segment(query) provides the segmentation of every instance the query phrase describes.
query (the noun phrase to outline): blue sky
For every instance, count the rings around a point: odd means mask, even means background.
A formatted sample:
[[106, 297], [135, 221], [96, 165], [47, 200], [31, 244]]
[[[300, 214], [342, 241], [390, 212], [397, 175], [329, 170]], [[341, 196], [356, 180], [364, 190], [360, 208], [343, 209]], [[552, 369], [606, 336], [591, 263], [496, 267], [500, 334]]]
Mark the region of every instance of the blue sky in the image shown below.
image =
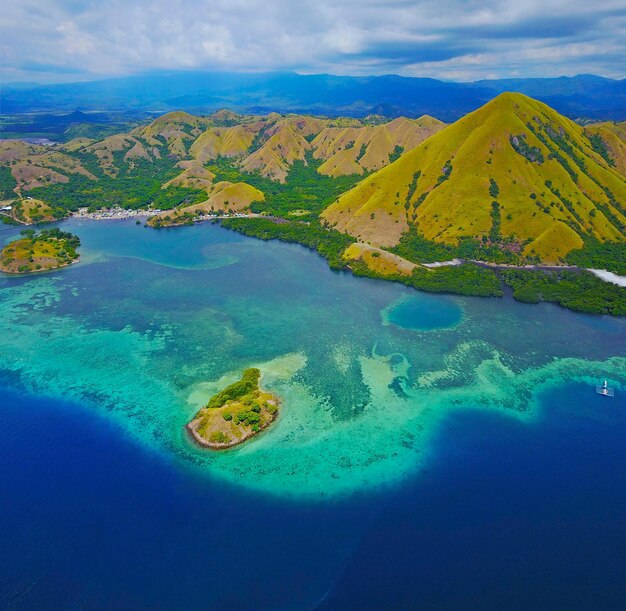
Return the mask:
[[3, 81], [63, 82], [117, 76], [156, 70], [199, 69], [242, 71], [293, 70], [298, 72], [361, 75], [390, 73], [455, 80], [490, 78], [569, 75], [591, 73], [618, 78], [626, 77], [626, 0], [609, 0], [597, 4], [588, 0], [506, 0], [494, 1], [456, 0], [183, 0], [4, 0], [0, 25]]

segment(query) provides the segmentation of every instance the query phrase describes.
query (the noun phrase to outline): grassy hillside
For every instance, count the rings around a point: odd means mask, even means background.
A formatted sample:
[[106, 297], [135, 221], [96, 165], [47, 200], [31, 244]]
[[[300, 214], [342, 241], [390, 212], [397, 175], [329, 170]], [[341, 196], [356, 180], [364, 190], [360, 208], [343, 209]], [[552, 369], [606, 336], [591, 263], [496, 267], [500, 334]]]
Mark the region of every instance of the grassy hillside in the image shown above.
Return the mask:
[[[192, 205], [206, 201], [217, 182], [247, 183], [264, 192], [262, 197], [254, 197], [255, 202], [267, 201], [275, 214], [284, 209], [295, 214], [316, 214], [342, 191], [354, 184], [357, 176], [383, 166], [442, 126], [436, 119], [425, 117], [414, 121], [402, 118], [389, 122], [380, 117], [361, 120], [349, 118], [323, 118], [301, 115], [271, 113], [265, 116], [241, 115], [223, 109], [205, 118], [182, 112], [167, 113], [146, 125], [99, 139], [80, 137], [57, 146], [32, 145], [18, 140], [0, 141], [0, 199], [9, 201], [27, 191], [47, 205], [52, 212], [35, 218], [59, 218], [80, 207], [100, 208], [119, 206], [133, 208], [150, 207], [168, 210], [183, 204]], [[331, 146], [318, 147], [315, 142], [323, 143], [322, 132], [349, 134], [351, 129], [362, 144], [356, 146], [346, 137], [334, 138]], [[327, 173], [320, 169], [329, 158], [338, 157], [329, 163], [339, 163], [342, 155], [357, 160]], [[210, 166], [229, 160], [232, 175], [216, 177]], [[273, 205], [279, 192], [281, 198], [293, 187], [293, 201], [302, 205]], [[306, 187], [299, 177], [306, 175]], [[292, 174], [291, 185], [286, 184]], [[311, 184], [319, 178], [319, 185]]]
[[31, 144], [18, 140], [0, 140], [0, 167], [8, 168], [13, 178], [16, 192], [29, 191], [46, 185], [63, 183], [67, 183], [72, 175], [79, 175], [95, 180], [95, 176], [77, 159], [71, 155], [45, 146]]
[[626, 121], [619, 123], [608, 122], [590, 125], [585, 127], [585, 131], [594, 149], [605, 158], [605, 160], [615, 167], [624, 175], [626, 175]]
[[18, 274], [47, 271], [67, 266], [78, 260], [79, 255], [76, 250], [80, 245], [80, 239], [70, 233], [60, 231], [57, 227], [37, 233], [33, 230], [25, 230], [21, 232], [21, 238], [10, 242], [0, 251], [0, 271], [7, 273]]
[[416, 147], [430, 136], [443, 128], [445, 124], [431, 117], [424, 116], [418, 119], [413, 120], [402, 117], [382, 125], [340, 128], [335, 127], [327, 128], [320, 132], [312, 142], [315, 158], [325, 160], [319, 169], [319, 173], [334, 176], [353, 174], [361, 175], [369, 171], [375, 171], [387, 165], [402, 153]]
[[261, 147], [252, 153], [242, 162], [241, 169], [245, 172], [252, 173], [256, 172], [265, 177], [284, 183], [290, 167], [296, 160], [304, 160], [306, 153], [311, 146], [303, 134], [298, 131], [290, 122], [282, 121], [274, 125], [267, 134], [267, 139]]
[[478, 239], [479, 245], [546, 262], [562, 262], [570, 251], [583, 247], [585, 239], [618, 242], [626, 240], [626, 179], [593, 146], [583, 128], [539, 102], [520, 94], [506, 94], [499, 96], [481, 108], [440, 131], [390, 165], [371, 175], [342, 196], [322, 214], [328, 225], [377, 246], [390, 247], [398, 245], [406, 236], [417, 235], [437, 244], [458, 246], [468, 239]]
[[203, 163], [217, 159], [219, 157], [232, 157], [245, 154], [250, 147], [260, 127], [258, 123], [251, 125], [238, 125], [230, 127], [221, 127], [209, 128], [195, 140], [190, 149], [190, 153], [194, 158]]
[[207, 191], [207, 200], [189, 205], [186, 203], [170, 211], [164, 211], [156, 214], [149, 219], [148, 224], [153, 227], [163, 227], [190, 224], [196, 219], [215, 214], [230, 213], [248, 210], [253, 203], [260, 203], [264, 201], [264, 196], [262, 192], [249, 184], [243, 182], [233, 183], [226, 181], [214, 183]]

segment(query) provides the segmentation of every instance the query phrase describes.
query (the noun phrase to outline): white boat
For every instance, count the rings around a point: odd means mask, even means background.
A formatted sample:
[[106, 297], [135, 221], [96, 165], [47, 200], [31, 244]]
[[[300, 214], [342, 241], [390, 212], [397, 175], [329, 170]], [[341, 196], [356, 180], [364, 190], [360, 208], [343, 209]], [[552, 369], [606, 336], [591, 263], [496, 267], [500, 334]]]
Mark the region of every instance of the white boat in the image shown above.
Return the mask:
[[608, 384], [607, 380], [605, 380], [602, 386], [596, 386], [596, 393], [603, 396], [614, 397], [614, 389], [608, 386]]

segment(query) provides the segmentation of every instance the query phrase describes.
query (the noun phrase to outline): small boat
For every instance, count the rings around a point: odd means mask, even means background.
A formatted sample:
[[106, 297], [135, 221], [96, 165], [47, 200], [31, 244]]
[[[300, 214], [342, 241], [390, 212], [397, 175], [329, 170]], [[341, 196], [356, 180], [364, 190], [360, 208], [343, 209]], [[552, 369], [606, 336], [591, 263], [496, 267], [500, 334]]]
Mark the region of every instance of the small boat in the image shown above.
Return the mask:
[[596, 393], [603, 396], [614, 397], [614, 389], [610, 387], [608, 387], [608, 383], [606, 379], [602, 386], [596, 386]]

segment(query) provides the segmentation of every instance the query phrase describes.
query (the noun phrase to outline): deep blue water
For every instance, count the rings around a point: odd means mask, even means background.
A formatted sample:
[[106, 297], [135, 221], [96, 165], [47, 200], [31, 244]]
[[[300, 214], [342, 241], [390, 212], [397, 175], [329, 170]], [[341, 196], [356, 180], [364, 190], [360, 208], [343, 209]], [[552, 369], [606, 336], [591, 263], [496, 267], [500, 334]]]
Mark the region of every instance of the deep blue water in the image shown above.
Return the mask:
[[150, 609], [217, 608], [252, 609], [278, 608], [371, 609], [620, 609], [626, 584], [626, 399], [621, 395], [612, 400], [596, 397], [587, 386], [575, 384], [544, 395], [542, 417], [533, 426], [483, 411], [452, 414], [439, 429], [427, 470], [387, 495], [365, 495], [327, 504], [280, 501], [211, 482], [139, 447], [112, 425], [74, 405], [1, 392], [2, 440], [0, 447], [0, 541], [0, 606], [13, 609], [87, 609], [120, 608]]
[[[129, 223], [66, 222], [82, 239], [82, 263], [54, 274], [0, 280], [0, 499], [0, 608], [19, 609], [568, 609], [622, 609], [626, 582], [626, 329], [623, 319], [580, 315], [549, 304], [531, 306], [512, 301], [425, 295], [402, 286], [330, 272], [322, 259], [297, 245], [263, 243], [208, 225], [155, 232]], [[308, 364], [282, 384], [289, 401], [275, 427], [241, 450], [216, 455], [199, 452], [181, 433], [194, 408], [186, 403], [190, 389], [251, 365], [267, 363], [298, 351], [305, 353]], [[586, 377], [598, 381], [607, 376], [618, 392], [612, 400], [595, 395], [592, 385], [571, 382]], [[546, 387], [537, 417], [531, 390]], [[1, 242], [18, 231], [0, 229]], [[85, 405], [54, 398], [71, 396]]]
[[405, 329], [423, 330], [424, 331], [452, 327], [459, 323], [462, 317], [462, 310], [457, 303], [444, 296], [424, 293], [416, 293], [403, 299], [396, 305], [390, 308], [387, 314], [387, 321]]

